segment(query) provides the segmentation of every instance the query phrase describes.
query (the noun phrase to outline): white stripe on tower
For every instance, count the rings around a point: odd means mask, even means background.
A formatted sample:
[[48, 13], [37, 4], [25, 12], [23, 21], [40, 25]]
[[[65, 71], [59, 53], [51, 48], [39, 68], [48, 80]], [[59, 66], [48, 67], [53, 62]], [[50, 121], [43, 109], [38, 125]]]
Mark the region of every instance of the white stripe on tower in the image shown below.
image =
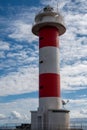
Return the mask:
[[52, 73], [56, 74], [54, 73], [59, 74], [59, 48], [52, 46], [54, 47], [50, 46], [47, 46], [49, 47], [44, 47], [40, 48], [40, 53], [39, 51], [40, 55], [39, 60], [40, 61], [40, 65], [39, 72], [40, 74], [47, 73]]
[[60, 90], [60, 82], [59, 65], [59, 42], [58, 38], [59, 34], [58, 29], [56, 27], [46, 26], [42, 28], [39, 31], [39, 49], [40, 47], [39, 54], [39, 58], [40, 62], [39, 67], [39, 101], [40, 109], [46, 109], [44, 110], [53, 109], [57, 109], [61, 108]]

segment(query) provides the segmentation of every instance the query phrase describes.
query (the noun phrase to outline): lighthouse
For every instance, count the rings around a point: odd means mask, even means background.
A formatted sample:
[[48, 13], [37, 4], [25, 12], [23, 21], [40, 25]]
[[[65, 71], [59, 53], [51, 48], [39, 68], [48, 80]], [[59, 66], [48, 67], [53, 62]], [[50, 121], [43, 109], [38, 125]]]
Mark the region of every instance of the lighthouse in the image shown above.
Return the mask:
[[31, 129], [34, 130], [49, 130], [68, 129], [69, 127], [69, 110], [63, 109], [62, 106], [61, 92], [60, 77], [59, 57], [59, 36], [60, 36], [65, 33], [66, 29], [63, 19], [60, 13], [56, 11], [51, 7], [50, 6], [46, 6], [44, 9], [35, 16], [35, 22], [32, 28], [32, 33], [39, 37], [39, 106], [37, 111], [31, 111]]

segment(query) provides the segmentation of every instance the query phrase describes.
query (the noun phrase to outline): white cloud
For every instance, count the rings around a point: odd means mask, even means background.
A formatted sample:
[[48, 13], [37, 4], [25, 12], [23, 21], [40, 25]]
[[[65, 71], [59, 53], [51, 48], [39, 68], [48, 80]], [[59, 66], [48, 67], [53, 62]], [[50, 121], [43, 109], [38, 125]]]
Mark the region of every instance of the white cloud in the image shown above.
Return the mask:
[[0, 114], [0, 120], [2, 120], [6, 118], [7, 117], [3, 114]]
[[[87, 114], [87, 98], [81, 99], [82, 98], [78, 99], [69, 99], [69, 103], [64, 107], [69, 110], [70, 110], [70, 117], [73, 118], [86, 118], [87, 117], [86, 112]], [[65, 98], [64, 100], [66, 100]]]
[[0, 51], [0, 58], [5, 58], [5, 54], [4, 51]]
[[87, 110], [83, 109], [79, 112], [84, 115], [86, 114], [87, 116]]
[[21, 119], [22, 117], [20, 113], [16, 111], [12, 111], [11, 114], [10, 118], [13, 119]]
[[1, 111], [0, 112], [3, 114], [0, 114], [1, 118], [0, 123], [5, 123], [3, 124], [8, 123], [10, 122], [10, 124], [13, 123], [27, 123], [25, 122], [29, 123], [31, 119], [31, 115], [30, 111], [33, 110], [37, 110], [38, 104], [38, 100], [36, 99], [30, 98], [26, 98], [28, 99], [22, 99], [15, 101], [17, 102], [13, 102], [9, 103], [11, 102], [7, 103], [0, 103], [0, 109]]
[[11, 49], [12, 50], [19, 50], [23, 49], [23, 45], [15, 44], [17, 45], [13, 45]]
[[5, 95], [21, 93], [28, 92], [36, 91], [38, 87], [38, 68], [36, 67], [31, 67], [23, 69], [21, 68], [19, 71], [19, 72], [10, 73], [9, 75], [5, 76], [0, 78], [0, 87], [1, 85], [0, 90], [0, 95], [3, 95], [1, 96]]
[[38, 40], [37, 39], [37, 37], [33, 35], [31, 31], [32, 29], [32, 24], [28, 24], [30, 23], [27, 24], [26, 22], [20, 21], [22, 20], [18, 21], [17, 20], [13, 23], [12, 28], [13, 26], [13, 32], [7, 36], [10, 36], [8, 37], [15, 39], [19, 41], [26, 41], [30, 42]]
[[7, 42], [0, 40], [0, 58], [5, 58], [5, 51], [9, 51], [10, 49], [10, 44]]
[[[5, 53], [6, 52], [2, 51], [0, 53], [0, 59], [1, 57], [0, 61], [1, 60], [0, 64], [0, 68], [3, 72], [4, 69], [4, 72], [12, 72], [13, 70], [17, 70], [18, 72], [18, 68], [19, 69], [23, 66], [24, 67], [28, 67], [32, 65], [32, 67], [36, 65], [37, 67], [38, 59], [38, 50], [37, 43], [33, 45], [33, 44], [29, 46], [26, 42], [25, 44], [26, 44], [25, 46], [21, 45], [20, 45], [13, 44], [13, 47], [11, 43], [11, 47], [10, 50]], [[20, 65], [21, 67], [19, 67]], [[5, 59], [2, 59], [3, 58]]]
[[10, 48], [10, 44], [7, 42], [3, 42], [5, 41], [0, 40], [0, 51], [3, 50], [9, 50]]
[[67, 65], [62, 68], [61, 71], [61, 85], [63, 90], [73, 90], [86, 89], [87, 83], [87, 69], [86, 71], [87, 64], [81, 64], [77, 63], [79, 64], [75, 64], [71, 66], [69, 65], [68, 67]]

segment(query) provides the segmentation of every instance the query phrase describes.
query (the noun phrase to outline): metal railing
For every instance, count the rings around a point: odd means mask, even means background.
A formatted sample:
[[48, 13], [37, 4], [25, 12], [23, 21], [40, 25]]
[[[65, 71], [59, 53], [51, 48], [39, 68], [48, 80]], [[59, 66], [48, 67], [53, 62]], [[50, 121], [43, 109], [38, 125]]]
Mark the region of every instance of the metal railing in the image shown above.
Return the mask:
[[[25, 127], [23, 126], [22, 128], [21, 125], [18, 125], [21, 127], [17, 128], [15, 126], [15, 128], [10, 126], [6, 126], [8, 127], [4, 126], [0, 127], [0, 130], [83, 130], [87, 130], [87, 124], [83, 124], [79, 123], [75, 124], [77, 123], [74, 123], [70, 125], [70, 128], [66, 128], [62, 126], [59, 126], [56, 128], [53, 126], [50, 128], [49, 129], [45, 128], [37, 128], [31, 129], [31, 127], [25, 125]], [[54, 129], [54, 128], [55, 128], [55, 129]]]

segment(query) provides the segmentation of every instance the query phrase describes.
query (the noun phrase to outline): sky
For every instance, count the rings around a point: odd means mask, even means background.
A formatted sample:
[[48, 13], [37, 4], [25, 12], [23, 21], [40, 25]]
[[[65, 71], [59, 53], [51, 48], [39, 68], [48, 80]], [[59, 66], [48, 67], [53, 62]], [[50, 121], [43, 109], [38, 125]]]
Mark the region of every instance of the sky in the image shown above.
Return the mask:
[[38, 45], [39, 45], [38, 41], [38, 37], [33, 34], [31, 30], [34, 23], [34, 18], [37, 13], [42, 10], [45, 6], [49, 5], [53, 7], [57, 12], [57, 6], [58, 4], [58, 9], [64, 18], [65, 24], [67, 29], [65, 34], [60, 37], [60, 64], [61, 86], [61, 95], [62, 99], [66, 101], [69, 100], [69, 103], [64, 107], [70, 111], [70, 118], [78, 118], [82, 119], [87, 118], [87, 1], [85, 0], [28, 0], [0, 0], [0, 124], [18, 123], [27, 122], [29, 123], [31, 120], [31, 115], [30, 110], [37, 110], [38, 106], [38, 80], [39, 70], [38, 66], [39, 52]]

